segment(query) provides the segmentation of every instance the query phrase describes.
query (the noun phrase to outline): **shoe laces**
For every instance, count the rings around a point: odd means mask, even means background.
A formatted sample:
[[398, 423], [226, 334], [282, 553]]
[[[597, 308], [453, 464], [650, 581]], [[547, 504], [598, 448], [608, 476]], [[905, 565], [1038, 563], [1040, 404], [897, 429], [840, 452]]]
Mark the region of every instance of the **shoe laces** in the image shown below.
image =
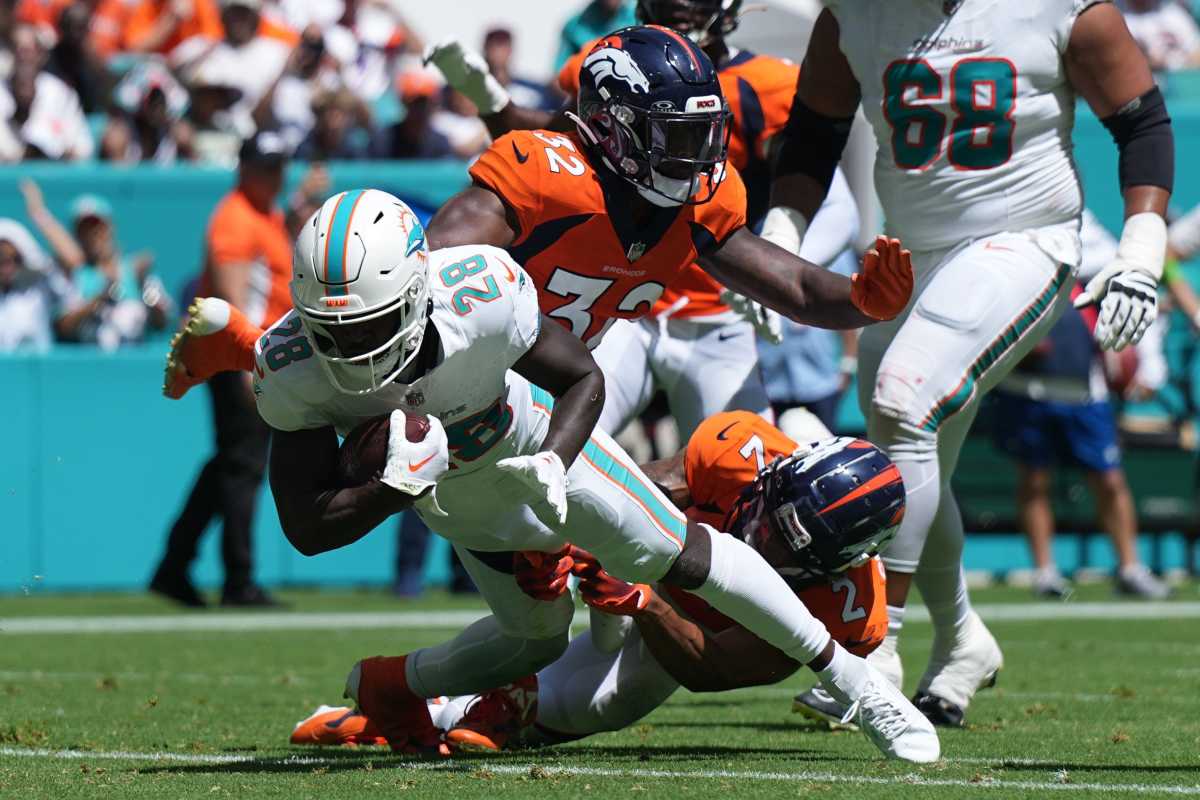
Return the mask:
[[904, 711], [884, 693], [877, 690], [873, 683], [867, 683], [860, 695], [847, 710], [841, 722], [845, 723], [859, 717], [861, 722], [866, 723], [860, 718], [870, 716], [870, 724], [866, 726], [877, 731], [887, 739], [895, 738], [909, 727]]

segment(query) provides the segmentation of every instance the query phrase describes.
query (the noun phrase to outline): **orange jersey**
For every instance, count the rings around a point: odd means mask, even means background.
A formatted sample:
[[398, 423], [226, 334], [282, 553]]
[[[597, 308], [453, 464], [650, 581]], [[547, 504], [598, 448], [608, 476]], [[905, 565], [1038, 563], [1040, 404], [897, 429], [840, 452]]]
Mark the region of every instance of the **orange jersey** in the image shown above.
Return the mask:
[[281, 210], [275, 207], [267, 215], [255, 208], [241, 191], [235, 189], [221, 200], [210, 219], [206, 240], [206, 266], [201, 278], [200, 295], [209, 295], [212, 291], [212, 272], [234, 265], [251, 264], [251, 272], [246, 300], [247, 307], [239, 309], [256, 325], [266, 328], [292, 308], [289, 284], [291, 279], [292, 245]]
[[469, 170], [475, 183], [496, 193], [514, 215], [520, 230], [508, 250], [535, 280], [542, 312], [561, 323], [592, 348], [614, 318], [638, 318], [648, 313], [665, 288], [696, 258], [717, 246], [745, 224], [746, 193], [738, 171], [727, 166], [709, 203], [660, 209], [648, 221], [634, 221], [622, 196], [610, 198], [613, 187], [628, 188], [617, 179], [592, 168], [578, 135], [538, 131], [512, 131], [495, 141]]
[[[744, 411], [721, 412], [706, 419], [694, 432], [685, 450], [685, 477], [694, 506], [688, 512], [689, 517], [719, 527], [743, 489], [752, 483], [762, 466], [795, 450], [797, 444], [760, 416]], [[800, 590], [796, 593], [814, 616], [821, 620], [834, 638], [852, 653], [865, 656], [882, 643], [887, 627], [885, 585], [882, 566], [877, 558], [847, 571], [833, 582]], [[715, 632], [736, 624], [696, 596], [672, 587], [665, 587], [676, 605], [698, 623]]]
[[[752, 226], [757, 225], [768, 209], [770, 176], [767, 150], [770, 139], [782, 130], [787, 121], [799, 74], [799, 65], [778, 58], [756, 55], [747, 51], [736, 51], [718, 71], [719, 82], [733, 117], [733, 127], [730, 138], [728, 160], [742, 175], [748, 192], [747, 218]], [[723, 287], [698, 265], [692, 263], [666, 289], [651, 313], [661, 314], [679, 303], [681, 297], [686, 297], [688, 302], [671, 313], [678, 317], [693, 317], [714, 315], [729, 310], [719, 297]], [[581, 64], [595, 42], [591, 42], [565, 63], [558, 76], [559, 87], [570, 96], [577, 96]]]

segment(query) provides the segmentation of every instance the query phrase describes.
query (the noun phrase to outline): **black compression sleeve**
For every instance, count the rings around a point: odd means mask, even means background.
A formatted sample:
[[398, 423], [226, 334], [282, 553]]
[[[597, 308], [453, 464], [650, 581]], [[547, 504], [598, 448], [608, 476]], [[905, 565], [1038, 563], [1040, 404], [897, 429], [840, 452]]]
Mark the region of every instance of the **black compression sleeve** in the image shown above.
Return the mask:
[[1169, 192], [1173, 189], [1174, 167], [1174, 145], [1172, 125], [1161, 93], [1156, 86], [1101, 121], [1111, 134], [1119, 150], [1119, 177], [1122, 190], [1131, 186], [1148, 185], [1161, 187]]
[[854, 117], [839, 119], [827, 117], [814, 111], [797, 98], [793, 103], [788, 122], [784, 130], [783, 143], [778, 153], [775, 168], [775, 177], [799, 173], [808, 175], [828, 190], [848, 139]]

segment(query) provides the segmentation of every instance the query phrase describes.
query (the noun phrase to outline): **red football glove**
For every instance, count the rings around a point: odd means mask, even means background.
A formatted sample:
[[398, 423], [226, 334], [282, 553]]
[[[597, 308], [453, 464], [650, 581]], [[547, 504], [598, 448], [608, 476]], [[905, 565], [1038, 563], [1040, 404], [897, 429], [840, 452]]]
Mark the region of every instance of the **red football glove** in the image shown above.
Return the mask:
[[654, 594], [647, 584], [631, 584], [614, 577], [605, 571], [593, 555], [579, 548], [571, 547], [570, 554], [574, 563], [573, 573], [580, 578], [578, 586], [580, 596], [588, 606], [604, 613], [620, 616], [636, 616], [645, 610]]
[[575, 563], [570, 554], [572, 548], [568, 546], [555, 553], [547, 553], [536, 551], [516, 551], [513, 558], [514, 576], [519, 586], [526, 594], [535, 599], [549, 602], [555, 600], [567, 591], [567, 583]]
[[873, 249], [869, 250], [864, 257], [861, 271], [852, 276], [851, 301], [863, 314], [880, 321], [893, 319], [901, 313], [907, 305], [913, 291], [914, 279], [910, 250], [902, 249], [899, 239], [878, 236]]

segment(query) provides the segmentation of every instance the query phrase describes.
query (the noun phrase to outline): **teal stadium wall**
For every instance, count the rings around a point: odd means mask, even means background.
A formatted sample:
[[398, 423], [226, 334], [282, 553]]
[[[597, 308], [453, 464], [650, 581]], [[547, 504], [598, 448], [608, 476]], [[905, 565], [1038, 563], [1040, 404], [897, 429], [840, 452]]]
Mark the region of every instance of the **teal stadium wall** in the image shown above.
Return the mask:
[[[144, 586], [161, 551], [166, 531], [212, 447], [206, 393], [199, 391], [176, 403], [160, 397], [162, 341], [114, 354], [63, 346], [44, 356], [0, 356], [0, 390], [7, 427], [0, 467], [0, 592], [94, 589], [129, 589]], [[64, 219], [72, 198], [85, 191], [102, 194], [112, 202], [124, 251], [154, 250], [158, 270], [175, 298], [199, 267], [204, 228], [211, 208], [234, 181], [230, 172], [200, 168], [19, 165], [0, 169], [0, 216], [25, 218], [17, 181], [30, 176], [42, 185], [49, 208]], [[283, 537], [268, 492], [263, 493], [255, 539], [259, 579], [266, 583], [345, 585], [390, 581], [396, 538], [391, 524], [343, 550], [307, 559], [294, 552]], [[335, 190], [364, 185], [380, 187], [432, 209], [467, 182], [462, 164], [331, 164]], [[1085, 112], [1077, 125], [1076, 154], [1090, 206], [1110, 229], [1118, 231], [1121, 217], [1114, 148], [1105, 130]], [[1191, 143], [1200, 142], [1200, 106], [1172, 105], [1178, 148], [1176, 203], [1182, 210], [1200, 201], [1200, 153]], [[969, 567], [1003, 569], [1026, 563], [1022, 545], [1016, 538], [1007, 542], [979, 541], [968, 547]], [[208, 536], [194, 575], [202, 586], [220, 585], [218, 536]], [[444, 576], [444, 543], [430, 550], [430, 578]], [[848, 422], [862, 421], [850, 401], [842, 408]], [[297, 180], [302, 168], [293, 165], [289, 180]]]

